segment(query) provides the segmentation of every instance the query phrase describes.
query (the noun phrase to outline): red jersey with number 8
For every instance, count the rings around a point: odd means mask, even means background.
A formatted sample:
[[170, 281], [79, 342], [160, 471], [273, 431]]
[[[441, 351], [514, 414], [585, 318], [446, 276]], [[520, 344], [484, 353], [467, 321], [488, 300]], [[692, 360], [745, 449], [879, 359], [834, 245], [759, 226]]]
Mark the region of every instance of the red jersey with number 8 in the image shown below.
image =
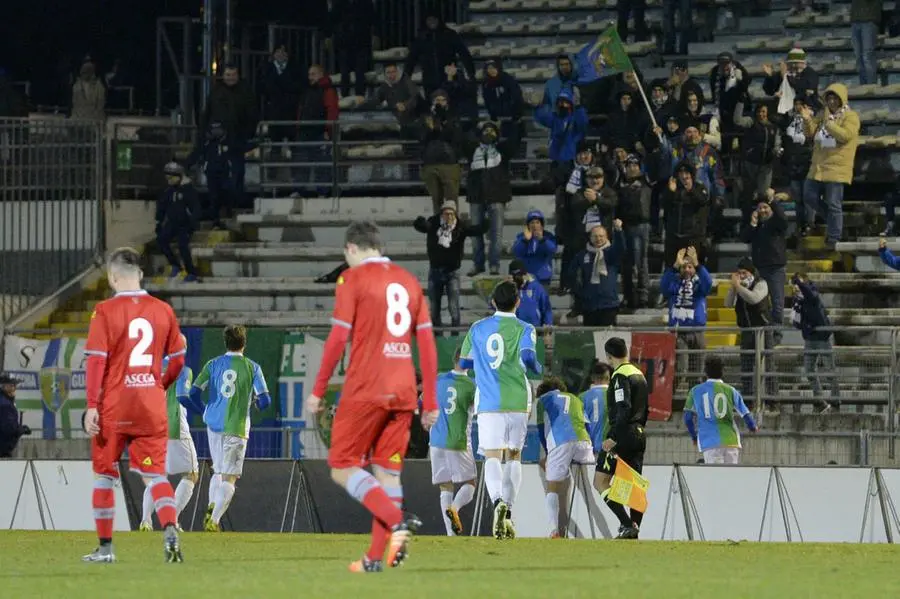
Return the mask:
[[103, 356], [106, 360], [98, 411], [101, 417], [101, 427], [106, 431], [138, 436], [155, 434], [161, 428], [166, 434], [167, 412], [166, 396], [162, 384], [162, 365], [164, 357], [184, 354], [185, 348], [177, 320], [170, 305], [142, 291], [118, 293], [112, 298], [98, 304], [91, 320], [84, 354]]
[[350, 358], [341, 395], [341, 403], [361, 401], [372, 402], [388, 410], [414, 410], [417, 405], [416, 378], [412, 355], [412, 338], [417, 329], [431, 326], [430, 310], [418, 280], [408, 271], [385, 258], [371, 258], [354, 268], [346, 270], [337, 282], [335, 306], [331, 324], [351, 329]]

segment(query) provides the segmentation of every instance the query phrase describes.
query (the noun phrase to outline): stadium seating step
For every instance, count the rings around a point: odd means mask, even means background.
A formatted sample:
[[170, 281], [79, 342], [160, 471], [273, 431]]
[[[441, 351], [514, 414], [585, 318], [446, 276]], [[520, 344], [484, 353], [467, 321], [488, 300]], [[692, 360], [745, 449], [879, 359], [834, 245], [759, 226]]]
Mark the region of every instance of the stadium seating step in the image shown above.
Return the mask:
[[705, 332], [704, 337], [707, 348], [735, 347], [738, 343], [738, 335], [734, 333], [716, 332]]

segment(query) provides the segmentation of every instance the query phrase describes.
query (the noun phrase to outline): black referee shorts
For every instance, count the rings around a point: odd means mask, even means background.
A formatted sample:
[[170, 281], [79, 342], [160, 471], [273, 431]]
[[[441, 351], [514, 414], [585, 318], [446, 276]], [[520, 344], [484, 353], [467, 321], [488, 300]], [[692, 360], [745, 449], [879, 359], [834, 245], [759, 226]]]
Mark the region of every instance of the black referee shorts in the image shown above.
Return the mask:
[[[622, 459], [631, 467], [639, 473], [642, 471], [646, 446], [646, 438], [642, 427], [634, 427], [628, 437], [618, 441], [612, 453]], [[612, 476], [615, 472], [617, 458], [601, 450], [597, 456], [596, 471]]]

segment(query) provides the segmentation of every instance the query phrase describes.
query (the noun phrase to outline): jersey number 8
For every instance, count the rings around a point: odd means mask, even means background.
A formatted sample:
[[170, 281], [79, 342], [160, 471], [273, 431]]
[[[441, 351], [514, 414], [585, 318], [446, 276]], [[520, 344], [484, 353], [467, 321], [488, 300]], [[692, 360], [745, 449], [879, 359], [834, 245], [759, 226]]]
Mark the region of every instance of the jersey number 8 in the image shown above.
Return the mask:
[[226, 399], [230, 399], [235, 395], [236, 389], [235, 385], [237, 377], [237, 373], [232, 369], [226, 369], [222, 375], [222, 384], [220, 385], [219, 392], [222, 397]]
[[408, 292], [405, 287], [398, 283], [389, 283], [386, 289], [386, 297], [387, 309], [386, 320], [387, 328], [390, 334], [395, 337], [402, 337], [408, 332], [411, 325], [412, 319], [409, 307], [410, 298]]

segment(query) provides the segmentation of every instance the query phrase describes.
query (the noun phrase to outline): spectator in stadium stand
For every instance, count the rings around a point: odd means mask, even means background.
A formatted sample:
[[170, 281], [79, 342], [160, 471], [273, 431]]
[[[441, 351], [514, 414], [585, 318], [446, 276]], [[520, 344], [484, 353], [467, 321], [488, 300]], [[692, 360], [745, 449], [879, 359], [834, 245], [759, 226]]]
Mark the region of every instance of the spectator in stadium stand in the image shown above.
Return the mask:
[[[467, 199], [469, 203], [472, 221], [476, 226], [490, 221], [490, 226], [485, 226], [483, 232], [488, 235], [488, 247], [487, 262], [492, 275], [499, 274], [505, 206], [512, 200], [511, 178], [509, 166], [509, 153], [505, 142], [499, 142], [500, 130], [494, 122], [482, 122], [479, 127], [479, 143], [472, 154], [472, 159], [469, 166], [467, 182]], [[473, 234], [473, 269], [469, 272], [469, 276], [477, 276], [485, 271], [485, 247], [483, 233]]]
[[553, 326], [553, 313], [548, 292], [533, 276], [529, 274], [522, 260], [516, 259], [509, 264], [509, 272], [519, 291], [520, 302], [516, 312], [516, 317], [538, 328]]
[[634, 26], [634, 38], [636, 42], [645, 41], [649, 39], [649, 30], [647, 25], [645, 16], [646, 6], [646, 0], [619, 0], [617, 3], [617, 31], [623, 43], [627, 41], [629, 32], [629, 17], [633, 18]]
[[[827, 87], [823, 95], [823, 109], [815, 115], [810, 107], [801, 107], [805, 128], [805, 134], [813, 138], [813, 150], [810, 169], [804, 187], [804, 197], [805, 209], [809, 212], [824, 212], [826, 216], [826, 247], [833, 249], [842, 236], [843, 226], [842, 202], [845, 185], [852, 183], [854, 162], [859, 139], [860, 121], [858, 114], [847, 105], [848, 91], [844, 84], [834, 83]], [[819, 206], [820, 196], [823, 202]]]
[[622, 263], [623, 288], [627, 309], [632, 310], [648, 307], [649, 293], [649, 261], [651, 190], [642, 171], [640, 156], [631, 153], [626, 159], [625, 177], [620, 181], [617, 191], [618, 199], [614, 214], [622, 223], [626, 246]]
[[611, 241], [606, 228], [598, 224], [590, 225], [589, 241], [585, 249], [577, 255], [572, 265], [574, 271], [573, 282], [574, 312], [582, 315], [583, 326], [595, 326], [602, 327], [615, 326], [620, 305], [618, 289], [618, 278], [625, 241], [620, 220], [613, 221], [614, 231]]
[[735, 125], [743, 130], [741, 143], [740, 178], [740, 191], [739, 204], [743, 215], [742, 226], [747, 224], [760, 196], [764, 195], [771, 186], [775, 163], [782, 154], [780, 130], [769, 118], [769, 106], [765, 103], [759, 102], [754, 110], [755, 118], [742, 115], [745, 101], [749, 104], [749, 97], [736, 105], [733, 117]]
[[741, 63], [735, 60], [730, 52], [722, 52], [717, 57], [717, 63], [711, 70], [709, 74], [709, 82], [711, 93], [712, 103], [718, 110], [722, 135], [722, 145], [721, 149], [723, 154], [730, 154], [734, 149], [733, 145], [737, 133], [733, 118], [736, 105], [745, 95], [751, 83], [751, 77]]
[[[713, 112], [704, 112], [703, 98], [702, 91], [698, 93], [691, 89], [682, 97], [683, 101], [678, 112], [679, 119], [683, 120], [686, 125], [696, 127], [701, 134], [703, 142], [708, 144], [720, 152], [722, 142], [719, 117]], [[668, 137], [672, 137], [671, 133], [667, 133]]]
[[879, 255], [883, 263], [893, 269], [900, 271], [900, 257], [894, 255], [887, 246], [887, 240], [882, 237], [879, 241]]
[[199, 124], [199, 129], [201, 136], [207, 132], [211, 123], [216, 122], [222, 123], [229, 138], [244, 144], [256, 135], [258, 121], [257, 98], [249, 84], [241, 79], [237, 66], [228, 64], [224, 67], [222, 79], [214, 83], [207, 99], [205, 110]]
[[[679, 108], [677, 102], [671, 96], [668, 90], [666, 78], [658, 78], [651, 81], [650, 90], [650, 101], [653, 111], [653, 115], [657, 123], [665, 123], [671, 115], [679, 115]], [[641, 99], [637, 98], [639, 105], [644, 104]], [[644, 126], [645, 132], [649, 126]], [[646, 109], [643, 113], [646, 114]]]
[[18, 410], [15, 403], [16, 388], [20, 381], [6, 374], [0, 374], [0, 458], [11, 458], [20, 438], [32, 434], [30, 427], [21, 424]]
[[411, 78], [417, 65], [421, 67], [423, 87], [427, 96], [440, 88], [445, 78], [445, 66], [458, 61], [462, 63], [470, 81], [476, 81], [476, 72], [474, 62], [470, 53], [461, 36], [455, 31], [447, 27], [437, 12], [430, 10], [426, 12], [425, 27], [410, 46], [404, 70]]
[[[726, 296], [725, 307], [734, 307], [737, 326], [741, 329], [740, 336], [742, 382], [741, 391], [745, 398], [752, 398], [755, 392], [754, 375], [756, 365], [757, 331], [753, 328], [769, 327], [771, 323], [772, 304], [767, 283], [759, 274], [751, 258], [745, 257], [739, 261], [737, 270], [731, 274], [730, 286]], [[769, 351], [772, 346], [772, 337], [770, 332], [766, 331], [763, 336], [764, 340], [764, 350]], [[775, 395], [774, 377], [767, 377], [766, 388], [769, 395]], [[769, 403], [766, 407], [773, 408], [773, 404]]]
[[635, 148], [636, 143], [640, 141], [649, 124], [648, 114], [640, 96], [635, 96], [631, 90], [622, 88], [617, 95], [615, 107], [609, 112], [606, 124], [603, 128], [601, 136], [604, 144], [613, 148], [622, 147], [626, 154]]
[[674, 265], [679, 250], [689, 247], [696, 248], [699, 264], [705, 263], [707, 225], [710, 200], [709, 192], [705, 185], [697, 181], [695, 171], [692, 163], [685, 161], [679, 164], [675, 170], [674, 177], [670, 178], [663, 191], [661, 200], [665, 215], [665, 244], [664, 257], [666, 265]]
[[439, 213], [428, 218], [419, 216], [414, 222], [414, 229], [425, 234], [429, 264], [428, 289], [432, 321], [435, 327], [442, 327], [441, 302], [446, 293], [452, 327], [460, 327], [460, 283], [459, 272], [466, 238], [481, 235], [489, 223], [471, 225], [459, 219], [456, 202], [445, 201]]
[[359, 105], [363, 108], [373, 108], [385, 104], [391, 111], [401, 127], [401, 136], [405, 139], [413, 139], [418, 137], [417, 121], [419, 105], [422, 100], [419, 88], [406, 73], [401, 74], [398, 66], [394, 63], [388, 63], [384, 68], [384, 82], [375, 90], [373, 98]]
[[[290, 58], [285, 44], [279, 44], [275, 49], [269, 61], [264, 65], [261, 77], [261, 88], [264, 104], [264, 118], [269, 121], [294, 121], [296, 117], [296, 109], [300, 96], [300, 86], [302, 79], [302, 73], [299, 67]], [[268, 136], [273, 142], [294, 141], [297, 135], [296, 125], [292, 124], [269, 125]], [[273, 148], [273, 153], [281, 153], [281, 148]]]
[[586, 173], [593, 168], [593, 147], [588, 141], [582, 140], [578, 146], [576, 156], [567, 182], [558, 186], [555, 193], [555, 210], [557, 243], [563, 245], [560, 270], [561, 280], [559, 293], [564, 296], [571, 287], [571, 263], [575, 256], [584, 249], [587, 238], [584, 228], [584, 216], [590, 204], [584, 200], [583, 194], [576, 198], [576, 195], [583, 191], [587, 184]]
[[809, 105], [815, 108], [819, 106], [818, 88], [819, 80], [819, 75], [813, 68], [808, 66], [806, 52], [800, 48], [792, 48], [788, 53], [786, 61], [780, 63], [778, 72], [774, 71], [771, 64], [764, 64], [763, 69], [765, 76], [763, 84], [763, 91], [770, 96], [780, 96], [780, 90], [784, 79], [787, 78], [788, 83], [793, 90], [796, 98], [801, 98]]
[[441, 87], [447, 92], [452, 109], [459, 120], [461, 130], [465, 133], [473, 130], [478, 123], [478, 92], [477, 83], [466, 75], [465, 71], [459, 70], [455, 62], [452, 62], [445, 67], [445, 78]]
[[351, 90], [350, 72], [354, 73], [354, 91], [357, 98], [365, 98], [367, 90], [366, 74], [372, 60], [374, 41], [373, 27], [376, 21], [376, 12], [373, 0], [335, 0], [331, 3], [330, 24], [331, 40], [341, 78], [341, 95], [345, 98], [350, 96]]
[[850, 12], [851, 30], [851, 40], [859, 73], [859, 80], [861, 85], [877, 83], [877, 71], [878, 65], [875, 56], [877, 37], [883, 16], [883, 0], [852, 0]]
[[462, 139], [460, 126], [451, 109], [447, 92], [439, 88], [430, 95], [431, 106], [427, 115], [423, 117], [422, 137], [423, 145], [422, 168], [421, 174], [423, 182], [431, 197], [434, 213], [438, 213], [445, 201], [457, 201], [459, 193], [461, 173], [459, 161]]
[[575, 159], [579, 142], [585, 138], [588, 122], [588, 116], [584, 107], [576, 104], [575, 96], [567, 89], [563, 89], [559, 94], [553, 109], [547, 105], [542, 105], [535, 109], [534, 117], [537, 122], [550, 130], [549, 139], [549, 157], [551, 161], [551, 168], [556, 169], [560, 163], [569, 163]]
[[[678, 251], [674, 265], [666, 269], [660, 281], [660, 289], [668, 308], [668, 326], [676, 329], [677, 336], [676, 343], [679, 348], [696, 351], [702, 350], [706, 348], [704, 331], [680, 331], [679, 327], [692, 328], [701, 328], [707, 325], [707, 298], [715, 285], [706, 267], [699, 263], [696, 249], [692, 246]], [[690, 353], [686, 360], [682, 358], [683, 352], [679, 357], [677, 371], [695, 374], [700, 372], [702, 357], [699, 353]]]
[[751, 245], [751, 258], [761, 277], [766, 281], [772, 304], [771, 322], [776, 328], [773, 334], [775, 344], [780, 343], [781, 337], [780, 327], [783, 326], [785, 301], [784, 292], [787, 281], [786, 274], [787, 257], [786, 252], [786, 238], [788, 225], [783, 207], [775, 198], [774, 190], [770, 189], [757, 197], [758, 203], [742, 233], [742, 240]]
[[[691, 0], [663, 0], [663, 20], [662, 24], [663, 34], [663, 53], [667, 55], [677, 54], [682, 55], [688, 55], [688, 45], [691, 39], [693, 27], [692, 4]], [[678, 26], [676, 30], [676, 11], [678, 15]], [[676, 49], [676, 32], [677, 36], [677, 52]]]
[[545, 218], [542, 212], [538, 210], [532, 210], [527, 214], [523, 233], [519, 233], [512, 248], [512, 252], [514, 256], [525, 263], [528, 273], [533, 275], [548, 291], [553, 272], [552, 261], [557, 249], [557, 242], [554, 234], [545, 230]]
[[803, 191], [805, 180], [811, 165], [813, 145], [813, 136], [806, 134], [803, 116], [803, 107], [808, 106], [806, 99], [802, 97], [796, 97], [791, 111], [779, 117], [782, 133], [782, 146], [784, 150], [782, 159], [789, 181], [791, 198], [796, 206], [797, 233], [802, 237], [807, 236], [815, 218], [815, 207], [806, 208]]
[[562, 54], [556, 57], [556, 66], [557, 74], [545, 83], [541, 102], [540, 106], [545, 106], [552, 110], [557, 104], [557, 100], [561, 92], [566, 90], [574, 97], [577, 88], [576, 83], [576, 74], [574, 70], [574, 58], [570, 55]]
[[72, 87], [71, 98], [71, 118], [81, 120], [104, 121], [106, 117], [105, 111], [106, 103], [106, 89], [96, 74], [94, 62], [86, 62], [81, 65], [79, 74]]
[[612, 226], [612, 221], [616, 212], [618, 201], [616, 190], [605, 182], [605, 170], [598, 166], [593, 166], [585, 173], [585, 185], [574, 194], [573, 202], [578, 213], [584, 213], [580, 225], [583, 231], [589, 233], [591, 227], [597, 224], [601, 224], [608, 228]]
[[[168, 186], [158, 199], [156, 209], [156, 233], [157, 245], [171, 266], [170, 278], [178, 277], [183, 267], [187, 274], [184, 281], [188, 282], [197, 281], [197, 273], [191, 256], [190, 241], [193, 232], [198, 228], [200, 211], [198, 196], [190, 179], [184, 175], [184, 167], [171, 161], [163, 168]], [[171, 248], [171, 242], [177, 241], [182, 261], [180, 263]]]
[[301, 162], [316, 163], [320, 165], [310, 167], [310, 176], [311, 182], [318, 185], [317, 191], [321, 194], [325, 194], [333, 178], [329, 175], [330, 165], [323, 164], [330, 161], [330, 148], [325, 148], [323, 143], [332, 140], [333, 125], [323, 121], [333, 122], [339, 120], [339, 106], [338, 95], [333, 86], [330, 76], [326, 75], [322, 66], [313, 64], [308, 68], [308, 83], [303, 90], [297, 115], [300, 122], [298, 139], [303, 144], [298, 147], [298, 152]]
[[224, 126], [217, 122], [212, 122], [209, 129], [202, 138], [198, 139], [198, 144], [185, 163], [188, 168], [198, 164], [206, 176], [209, 204], [209, 220], [212, 220], [215, 228], [226, 229], [221, 218], [232, 218], [234, 210], [240, 205], [245, 168], [245, 154], [255, 145], [230, 138]]
[[822, 298], [817, 289], [805, 273], [795, 273], [791, 281], [794, 293], [792, 312], [792, 325], [801, 331], [804, 341], [804, 370], [815, 398], [821, 398], [822, 387], [818, 374], [819, 362], [823, 367], [826, 380], [831, 390], [831, 402], [821, 400], [819, 413], [823, 414], [840, 407], [840, 390], [832, 345], [832, 332], [821, 329], [832, 326]]
[[688, 62], [684, 59], [679, 59], [672, 62], [671, 74], [667, 82], [670, 96], [677, 102], [683, 102], [686, 97], [690, 92], [694, 92], [697, 96], [702, 107], [706, 102], [702, 87], [697, 79], [690, 75]]
[[607, 99], [607, 108], [606, 112], [610, 112], [620, 105], [620, 94], [623, 92], [629, 92], [632, 98], [632, 103], [637, 105], [642, 108], [646, 119], [646, 107], [644, 107], [640, 89], [643, 87], [646, 95], [649, 96], [649, 93], [644, 85], [643, 79], [638, 70], [621, 73], [614, 77], [604, 78], [608, 79], [611, 85], [611, 91]]
[[501, 62], [497, 60], [489, 60], [485, 65], [482, 86], [482, 96], [489, 115], [492, 120], [500, 123], [501, 138], [507, 139], [507, 147], [513, 157], [519, 156], [521, 141], [524, 136], [524, 125], [521, 120], [524, 113], [525, 105], [521, 88], [515, 77], [504, 71]]

